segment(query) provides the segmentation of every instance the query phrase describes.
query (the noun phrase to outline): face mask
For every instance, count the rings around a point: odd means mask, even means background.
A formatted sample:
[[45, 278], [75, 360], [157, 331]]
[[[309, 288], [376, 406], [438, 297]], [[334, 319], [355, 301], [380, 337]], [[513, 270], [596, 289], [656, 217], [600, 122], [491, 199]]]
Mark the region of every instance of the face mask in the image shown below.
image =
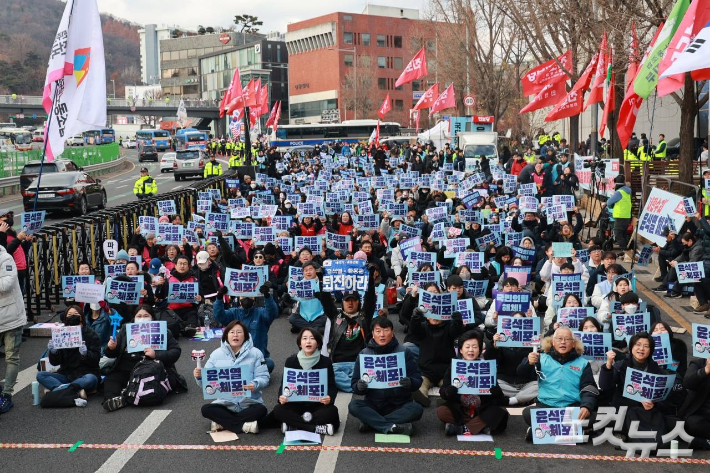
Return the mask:
[[470, 280], [471, 274], [468, 272], [462, 272], [458, 275], [464, 280]]
[[292, 204], [285, 204], [285, 208], [290, 209], [292, 206]]
[[253, 307], [254, 303], [254, 300], [252, 299], [245, 299], [240, 301], [242, 308], [247, 310]]
[[143, 317], [139, 318], [137, 316], [134, 320], [134, 323], [143, 323], [150, 322], [153, 320], [149, 317]]
[[256, 183], [251, 183], [250, 185], [251, 189], [255, 189], [256, 187]]
[[81, 317], [79, 316], [70, 316], [65, 318], [65, 325], [70, 326], [77, 326], [81, 324]]
[[624, 307], [624, 311], [628, 314], [632, 314], [636, 313], [638, 309], [638, 305], [634, 304], [629, 304], [625, 306]]

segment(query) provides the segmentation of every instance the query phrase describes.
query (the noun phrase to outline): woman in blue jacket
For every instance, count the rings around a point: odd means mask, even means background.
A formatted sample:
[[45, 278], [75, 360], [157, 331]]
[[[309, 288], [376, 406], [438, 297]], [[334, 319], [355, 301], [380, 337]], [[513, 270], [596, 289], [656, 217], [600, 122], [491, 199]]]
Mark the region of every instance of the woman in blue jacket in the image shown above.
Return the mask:
[[[213, 351], [205, 365], [205, 369], [216, 368], [229, 368], [247, 364], [251, 369], [253, 377], [249, 384], [244, 385], [245, 389], [250, 392], [248, 396], [231, 400], [218, 399], [209, 404], [203, 405], [201, 411], [204, 417], [216, 423], [220, 427], [233, 432], [258, 433], [258, 422], [267, 416], [267, 409], [264, 404], [261, 394], [263, 389], [269, 385], [270, 377], [262, 352], [253, 346], [248, 327], [242, 321], [232, 321], [224, 328], [221, 347]], [[195, 368], [194, 374], [197, 384], [201, 387], [201, 368]]]

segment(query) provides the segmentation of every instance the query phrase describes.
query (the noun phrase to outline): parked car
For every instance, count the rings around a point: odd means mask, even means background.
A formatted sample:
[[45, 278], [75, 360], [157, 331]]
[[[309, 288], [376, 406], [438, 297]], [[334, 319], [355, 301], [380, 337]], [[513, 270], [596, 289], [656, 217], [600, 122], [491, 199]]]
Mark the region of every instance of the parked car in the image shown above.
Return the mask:
[[38, 187], [38, 179], [33, 180], [27, 189], [22, 191], [24, 211], [32, 211], [36, 195], [37, 197], [37, 210], [58, 211], [73, 211], [80, 215], [85, 215], [90, 207], [96, 207], [100, 209], [106, 208], [107, 202], [107, 196], [106, 191], [100, 179], [95, 179], [83, 171], [72, 171], [43, 175]]
[[42, 130], [35, 130], [32, 134], [32, 141], [35, 142], [44, 142], [44, 131]]
[[57, 159], [50, 163], [46, 162], [42, 166], [41, 161], [36, 160], [28, 162], [23, 168], [21, 172], [20, 179], [21, 190], [25, 190], [38, 175], [41, 167], [43, 176], [54, 173], [59, 173], [84, 170], [82, 168], [76, 165], [73, 161], [65, 159]]
[[187, 177], [197, 176], [198, 178], [202, 178], [204, 173], [205, 160], [205, 155], [203, 151], [198, 149], [192, 149], [188, 150], [181, 150], [176, 152], [176, 160], [173, 166], [174, 172], [174, 178], [176, 181], [181, 180]]
[[160, 159], [160, 173], [171, 171], [173, 171], [176, 160], [176, 152], [166, 152]]
[[83, 133], [82, 135], [81, 133], [67, 139], [65, 143], [68, 146], [84, 146], [85, 142], [84, 141]]
[[136, 140], [133, 138], [124, 138], [122, 142], [123, 147], [127, 149], [135, 149], [137, 146]]
[[159, 161], [158, 152], [156, 147], [154, 144], [147, 142], [141, 142], [141, 143], [138, 149], [139, 151], [139, 162], [143, 162], [145, 160], [153, 160], [157, 163]]

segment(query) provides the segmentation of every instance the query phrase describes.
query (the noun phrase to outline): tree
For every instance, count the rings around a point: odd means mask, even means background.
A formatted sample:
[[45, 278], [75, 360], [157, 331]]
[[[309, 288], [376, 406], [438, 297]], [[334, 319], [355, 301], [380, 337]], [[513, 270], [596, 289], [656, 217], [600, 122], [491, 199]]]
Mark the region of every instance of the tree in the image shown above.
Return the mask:
[[377, 97], [377, 91], [375, 87], [374, 79], [377, 75], [374, 69], [374, 62], [372, 56], [361, 55], [353, 59], [353, 65], [345, 75], [342, 86], [342, 95], [340, 102], [340, 106], [345, 108], [344, 116], [348, 117], [352, 119], [356, 117], [359, 119], [369, 118], [371, 112], [375, 111], [376, 105], [372, 97]]
[[206, 33], [209, 34], [213, 34], [215, 31], [213, 27], [209, 26], [205, 28]]
[[263, 21], [260, 21], [257, 16], [248, 15], [247, 13], [243, 15], [235, 15], [234, 22], [240, 28], [239, 32], [244, 33], [249, 33], [253, 34], [258, 33], [259, 29], [258, 27], [263, 25]]
[[201, 25], [200, 24], [197, 31], [199, 35], [204, 35], [206, 33], [206, 29]]

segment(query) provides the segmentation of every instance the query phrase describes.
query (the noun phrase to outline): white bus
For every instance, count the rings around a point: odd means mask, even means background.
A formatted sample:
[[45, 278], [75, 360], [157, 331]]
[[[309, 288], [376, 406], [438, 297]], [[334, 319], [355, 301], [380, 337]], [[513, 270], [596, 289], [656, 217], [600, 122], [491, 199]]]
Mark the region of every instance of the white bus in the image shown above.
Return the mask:
[[0, 150], [5, 152], [10, 151], [27, 151], [32, 149], [32, 136], [30, 132], [26, 130], [18, 128], [0, 128]]
[[[338, 140], [350, 144], [356, 144], [362, 141], [367, 142], [377, 125], [377, 120], [349, 120], [341, 123], [329, 124], [314, 124], [282, 125], [278, 127], [276, 133], [271, 132], [269, 139], [271, 145], [281, 149], [287, 149], [297, 146], [313, 146]], [[380, 137], [392, 137], [400, 135], [400, 124], [393, 122], [380, 122]]]

